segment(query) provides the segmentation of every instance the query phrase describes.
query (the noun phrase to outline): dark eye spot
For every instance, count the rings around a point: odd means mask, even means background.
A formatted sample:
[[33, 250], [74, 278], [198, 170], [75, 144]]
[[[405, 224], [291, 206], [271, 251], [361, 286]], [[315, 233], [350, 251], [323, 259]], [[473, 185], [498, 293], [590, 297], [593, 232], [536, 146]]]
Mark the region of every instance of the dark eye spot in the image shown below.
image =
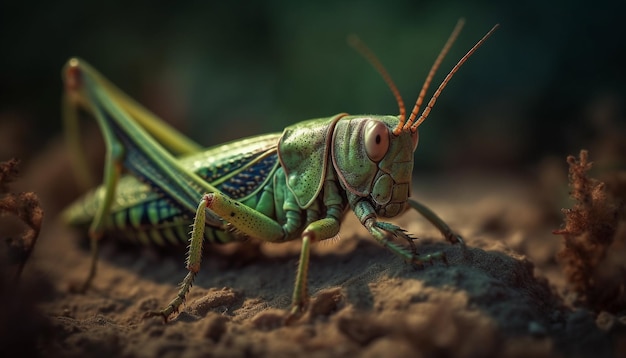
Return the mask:
[[375, 140], [376, 144], [380, 144], [381, 140], [381, 136], [380, 135], [376, 135], [376, 136]]

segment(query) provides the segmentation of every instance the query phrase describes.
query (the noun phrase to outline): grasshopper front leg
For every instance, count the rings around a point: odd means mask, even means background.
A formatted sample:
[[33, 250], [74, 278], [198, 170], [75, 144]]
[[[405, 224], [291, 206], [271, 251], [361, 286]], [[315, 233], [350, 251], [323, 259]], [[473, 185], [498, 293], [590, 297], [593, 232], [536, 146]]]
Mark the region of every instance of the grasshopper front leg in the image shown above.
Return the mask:
[[426, 262], [431, 262], [436, 259], [440, 259], [445, 260], [444, 254], [439, 252], [425, 255], [419, 255], [413, 250], [410, 251], [405, 248], [390, 241], [387, 233], [393, 236], [402, 238], [412, 243], [412, 238], [401, 228], [393, 224], [386, 222], [381, 222], [377, 221], [377, 217], [374, 209], [370, 202], [366, 200], [357, 199], [356, 203], [352, 204], [353, 209], [355, 214], [359, 219], [363, 225], [370, 233], [376, 241], [389, 250], [404, 259], [405, 261], [420, 265]]

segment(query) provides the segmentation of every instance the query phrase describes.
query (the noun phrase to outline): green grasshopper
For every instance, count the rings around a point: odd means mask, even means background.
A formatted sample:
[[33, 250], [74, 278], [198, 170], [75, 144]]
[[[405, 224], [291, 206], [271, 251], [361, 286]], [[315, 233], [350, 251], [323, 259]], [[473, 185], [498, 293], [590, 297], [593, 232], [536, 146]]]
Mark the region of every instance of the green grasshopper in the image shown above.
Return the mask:
[[[379, 71], [397, 99], [400, 115], [394, 116], [336, 114], [331, 117], [304, 121], [286, 128], [283, 132], [252, 137], [204, 149], [160, 120], [116, 87], [85, 62], [74, 58], [69, 60], [63, 71], [65, 84], [64, 111], [68, 138], [76, 156], [81, 153], [78, 144], [78, 113], [81, 108], [94, 115], [103, 133], [106, 149], [103, 185], [64, 211], [64, 218], [73, 225], [88, 225], [92, 259], [89, 275], [81, 290], [87, 290], [96, 273], [99, 240], [104, 236], [114, 236], [144, 244], [167, 245], [189, 244], [186, 264], [188, 271], [175, 298], [161, 311], [148, 312], [146, 316], [161, 316], [166, 320], [180, 309], [200, 268], [203, 241], [225, 243], [253, 238], [264, 242], [284, 242], [301, 238], [302, 244], [289, 317], [296, 317], [304, 311], [308, 301], [307, 276], [311, 243], [335, 237], [339, 232], [341, 220], [350, 208], [377, 242], [408, 262], [418, 265], [437, 259], [446, 259], [441, 252], [419, 256], [411, 236], [394, 224], [378, 221], [376, 217], [392, 218], [402, 213], [410, 206], [427, 218], [451, 243], [464, 243], [432, 210], [409, 198], [413, 164], [413, 155], [418, 143], [418, 127], [427, 117], [441, 92], [457, 70], [496, 29], [497, 24], [461, 59], [444, 79], [419, 117], [418, 112], [434, 74], [464, 25], [460, 20], [433, 65], [408, 120], [401, 96], [384, 68], [372, 53], [359, 41], [351, 41]], [[409, 248], [391, 241], [392, 236], [406, 240]]]

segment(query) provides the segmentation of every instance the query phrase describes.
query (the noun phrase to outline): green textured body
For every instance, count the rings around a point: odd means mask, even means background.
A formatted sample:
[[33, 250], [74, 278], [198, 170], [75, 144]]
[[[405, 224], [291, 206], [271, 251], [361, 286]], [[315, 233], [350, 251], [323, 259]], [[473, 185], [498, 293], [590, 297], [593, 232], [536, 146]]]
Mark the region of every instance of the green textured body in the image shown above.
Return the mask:
[[[142, 181], [133, 175], [123, 175], [118, 183], [115, 198], [103, 227], [105, 236], [146, 245], [153, 244], [158, 246], [187, 244], [194, 213], [180, 207], [150, 184]], [[226, 194], [254, 208], [257, 206], [259, 195], [264, 187], [268, 184], [278, 165], [276, 157], [276, 143], [280, 137], [280, 133], [252, 137], [209, 148], [201, 152], [179, 158], [180, 164], [187, 169], [194, 172]], [[104, 196], [104, 186], [100, 186], [89, 193], [66, 209], [63, 214], [64, 220], [70, 225], [80, 227], [89, 227]], [[227, 242], [235, 240], [238, 236], [220, 227], [214, 226], [206, 228], [205, 237], [211, 242]], [[265, 165], [259, 165], [260, 160], [265, 160]], [[248, 173], [255, 168], [256, 163], [256, 171]]]
[[[365, 217], [375, 213], [381, 216], [394, 217], [404, 210], [409, 191], [413, 165], [412, 149], [416, 143], [416, 136], [405, 132], [389, 142], [384, 158], [378, 162], [370, 160], [363, 139], [370, 125], [376, 124], [387, 133], [400, 121], [396, 116], [351, 116], [340, 114], [336, 116], [305, 121], [286, 128], [282, 134], [278, 133], [251, 137], [210, 148], [176, 159], [184, 171], [194, 173], [227, 197], [245, 205], [279, 225], [281, 229], [270, 239], [265, 235], [266, 226], [247, 233], [231, 227], [232, 219], [224, 220], [222, 214], [208, 211], [204, 239], [214, 243], [222, 243], [260, 236], [266, 240], [281, 242], [297, 238], [308, 225], [328, 215], [339, 221], [349, 204], [356, 210], [366, 205], [365, 211], [357, 214]], [[153, 244], [159, 246], [187, 244], [195, 212], [182, 205], [163, 189], [159, 176], [149, 172], [131, 169], [142, 166], [141, 160], [130, 156], [130, 175], [122, 176], [115, 188], [115, 194], [108, 214], [102, 222], [101, 231], [105, 236], [146, 245]], [[105, 186], [100, 186], [65, 210], [64, 217], [69, 224], [76, 226], [88, 226], [93, 220], [105, 194]], [[197, 198], [201, 197], [205, 192], [197, 191]]]

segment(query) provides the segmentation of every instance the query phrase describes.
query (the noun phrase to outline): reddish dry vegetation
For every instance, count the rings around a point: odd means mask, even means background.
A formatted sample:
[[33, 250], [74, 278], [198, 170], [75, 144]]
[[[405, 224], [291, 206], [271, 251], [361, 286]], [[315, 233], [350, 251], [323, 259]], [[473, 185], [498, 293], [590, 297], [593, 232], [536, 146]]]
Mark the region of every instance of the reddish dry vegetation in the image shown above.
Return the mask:
[[30, 256], [39, 235], [43, 218], [43, 213], [37, 195], [31, 192], [9, 193], [8, 184], [14, 180], [18, 173], [19, 160], [12, 159], [5, 162], [0, 163], [0, 216], [8, 214], [14, 215], [27, 225], [20, 238], [7, 238], [8, 252], [11, 261], [15, 262], [17, 266], [16, 277], [19, 277], [25, 264]]
[[45, 278], [30, 278], [26, 280], [18, 280], [35, 246], [43, 220], [43, 214], [38, 197], [32, 192], [11, 193], [8, 188], [10, 183], [15, 180], [18, 174], [18, 161], [13, 159], [5, 162], [0, 162], [0, 215], [3, 219], [0, 223], [0, 237], [4, 243], [0, 243], [0, 308], [0, 356], [12, 356], [16, 354], [23, 356], [34, 356], [38, 354], [37, 343], [41, 337], [49, 334], [48, 318], [41, 314], [36, 305], [50, 288]]
[[564, 246], [557, 256], [562, 265], [566, 277], [577, 296], [575, 300], [598, 312], [605, 311], [616, 313], [626, 308], [626, 264], [622, 259], [626, 250], [626, 228], [624, 214], [624, 198], [619, 196], [620, 187], [618, 178], [611, 178], [612, 185], [608, 186], [600, 181], [586, 176], [592, 165], [588, 160], [588, 152], [582, 149], [578, 159], [573, 156], [566, 158], [569, 165], [570, 194], [576, 203], [572, 209], [562, 209], [565, 216], [565, 227], [553, 233], [563, 236]]

